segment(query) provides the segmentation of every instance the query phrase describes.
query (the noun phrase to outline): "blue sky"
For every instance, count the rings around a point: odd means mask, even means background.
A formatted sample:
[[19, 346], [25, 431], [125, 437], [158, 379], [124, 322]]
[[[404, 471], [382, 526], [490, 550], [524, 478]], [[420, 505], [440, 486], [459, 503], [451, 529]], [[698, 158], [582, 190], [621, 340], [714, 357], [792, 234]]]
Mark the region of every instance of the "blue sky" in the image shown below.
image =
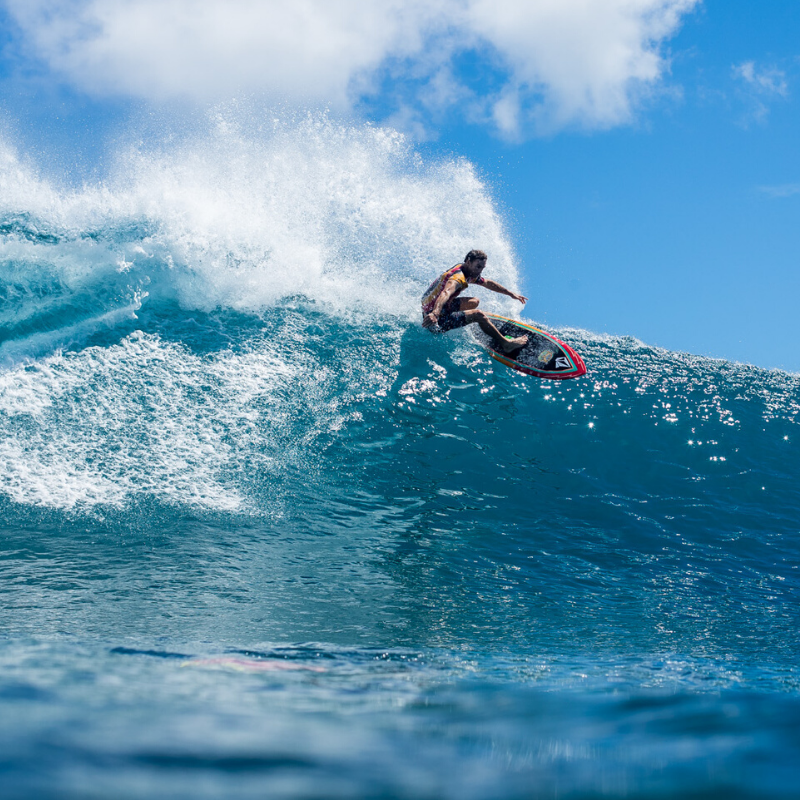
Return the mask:
[[303, 4], [248, 0], [70, 0], [1, 1], [0, 103], [8, 132], [44, 170], [69, 171], [78, 180], [102, 174], [107, 145], [132, 119], [169, 103], [190, 109], [251, 92], [284, 107], [329, 107], [335, 114], [396, 126], [418, 140], [423, 154], [464, 156], [476, 164], [508, 221], [530, 303], [526, 315], [546, 323], [632, 336], [668, 348], [800, 371], [794, 324], [800, 276], [800, 8], [795, 0], [702, 0], [403, 0], [308, 0]]

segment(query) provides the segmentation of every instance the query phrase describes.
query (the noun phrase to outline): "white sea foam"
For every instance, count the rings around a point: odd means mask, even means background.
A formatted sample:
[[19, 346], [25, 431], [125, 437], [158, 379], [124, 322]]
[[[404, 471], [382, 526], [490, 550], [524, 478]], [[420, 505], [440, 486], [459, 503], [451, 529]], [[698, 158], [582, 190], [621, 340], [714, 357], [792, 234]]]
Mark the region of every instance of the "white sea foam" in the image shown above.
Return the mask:
[[206, 357], [194, 355], [181, 345], [165, 343], [156, 336], [136, 332], [115, 346], [86, 348], [82, 353], [58, 354], [34, 364], [0, 373], [0, 490], [16, 501], [67, 508], [83, 504], [118, 504], [132, 495], [145, 493], [169, 502], [180, 502], [222, 510], [243, 509], [244, 502], [235, 484], [223, 476], [235, 469], [242, 450], [263, 469], [270, 470], [277, 447], [285, 460], [291, 459], [280, 422], [289, 407], [257, 410], [253, 400], [263, 396], [277, 400], [296, 369], [267, 350], [238, 356], [226, 352]]

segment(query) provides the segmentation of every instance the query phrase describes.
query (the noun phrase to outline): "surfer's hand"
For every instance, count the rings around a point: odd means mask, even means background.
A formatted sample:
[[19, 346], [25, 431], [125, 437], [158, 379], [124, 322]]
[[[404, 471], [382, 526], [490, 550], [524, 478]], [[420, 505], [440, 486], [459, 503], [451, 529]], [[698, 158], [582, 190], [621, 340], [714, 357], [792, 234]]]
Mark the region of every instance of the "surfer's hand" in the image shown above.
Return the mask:
[[528, 300], [528, 298], [519, 294], [514, 295], [514, 299], [518, 300], [522, 305], [526, 304]]
[[424, 319], [422, 324], [424, 328], [430, 328], [435, 326], [438, 322], [438, 314], [435, 312], [430, 312]]

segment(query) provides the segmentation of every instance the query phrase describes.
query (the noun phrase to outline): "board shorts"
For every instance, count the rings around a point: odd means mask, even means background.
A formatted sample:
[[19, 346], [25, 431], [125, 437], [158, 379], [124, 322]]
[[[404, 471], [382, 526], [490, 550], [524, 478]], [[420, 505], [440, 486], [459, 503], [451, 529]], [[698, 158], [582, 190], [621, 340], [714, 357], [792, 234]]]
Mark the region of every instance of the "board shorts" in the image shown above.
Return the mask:
[[[463, 327], [467, 324], [466, 313], [460, 310], [460, 298], [454, 298], [444, 305], [438, 320], [438, 327], [440, 331], [447, 331]], [[426, 315], [423, 314], [423, 320]]]

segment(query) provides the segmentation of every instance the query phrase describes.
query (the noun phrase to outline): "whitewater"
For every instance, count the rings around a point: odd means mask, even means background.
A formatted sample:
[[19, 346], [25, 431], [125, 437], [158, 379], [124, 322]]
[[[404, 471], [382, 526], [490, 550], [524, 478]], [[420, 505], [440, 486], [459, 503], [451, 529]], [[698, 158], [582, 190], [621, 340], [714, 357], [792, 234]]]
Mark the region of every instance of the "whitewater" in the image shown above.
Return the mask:
[[[555, 333], [584, 356], [587, 377], [550, 383], [519, 375], [490, 358], [464, 330], [436, 337], [420, 327], [419, 296], [433, 278], [475, 246], [489, 252], [487, 275], [532, 297], [521, 317], [543, 315], [542, 286], [522, 286], [511, 236], [488, 186], [467, 160], [427, 158], [393, 130], [312, 117], [248, 120], [220, 114], [184, 134], [118, 143], [108, 175], [77, 186], [44, 171], [8, 141], [0, 142], [0, 710], [0, 780], [4, 798], [274, 797], [529, 798], [797, 797], [800, 788], [799, 376], [656, 348], [634, 339], [563, 328]], [[484, 291], [482, 308], [518, 316], [519, 305]]]

